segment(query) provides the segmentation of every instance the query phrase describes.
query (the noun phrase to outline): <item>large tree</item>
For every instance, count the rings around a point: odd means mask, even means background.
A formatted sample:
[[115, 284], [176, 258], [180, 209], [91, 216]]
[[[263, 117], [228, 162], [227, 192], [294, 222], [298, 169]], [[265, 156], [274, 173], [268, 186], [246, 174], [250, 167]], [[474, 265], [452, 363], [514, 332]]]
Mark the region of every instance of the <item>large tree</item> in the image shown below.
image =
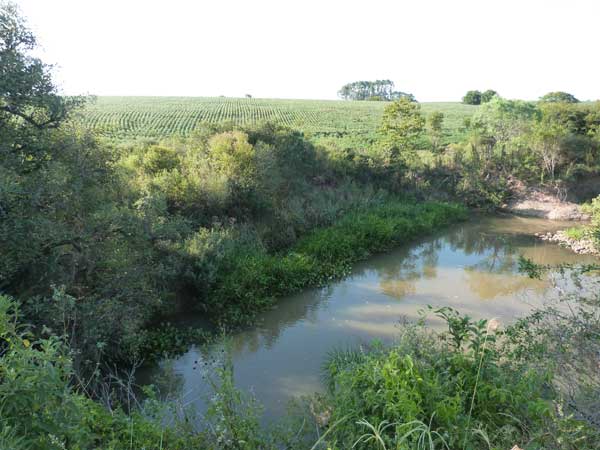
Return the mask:
[[338, 95], [345, 100], [379, 100], [390, 101], [402, 98], [407, 98], [412, 101], [416, 101], [413, 95], [403, 92], [394, 90], [394, 83], [390, 80], [376, 80], [374, 81], [358, 81], [344, 85], [338, 92]]
[[462, 100], [463, 103], [473, 105], [478, 105], [486, 103], [492, 100], [496, 96], [499, 94], [493, 90], [489, 89], [483, 92], [476, 90], [471, 90], [466, 93]]
[[540, 98], [540, 101], [544, 102], [563, 103], [579, 103], [579, 101], [576, 97], [569, 93], [560, 91], [555, 91], [557, 92], [552, 92], [548, 93]]
[[[61, 97], [51, 77], [51, 67], [31, 55], [37, 43], [14, 4], [0, 2], [0, 291], [15, 296], [22, 304], [28, 319], [36, 326], [60, 327], [69, 333], [73, 346], [89, 357], [101, 351], [96, 342], [110, 343], [107, 348], [116, 358], [125, 347], [119, 343], [125, 334], [146, 319], [145, 313], [160, 300], [152, 276], [154, 252], [147, 244], [149, 240], [144, 218], [129, 207], [123, 197], [128, 194], [113, 163], [114, 157], [110, 148], [100, 145], [91, 135], [64, 122], [72, 107], [81, 100]], [[100, 321], [98, 304], [105, 308]]]
[[17, 6], [13, 3], [0, 1], [0, 135], [2, 139], [0, 143], [3, 158], [14, 157], [20, 163], [29, 166], [47, 158], [47, 147], [39, 145], [40, 135], [50, 129], [57, 128], [64, 120], [72, 109], [83, 101], [81, 97], [67, 98], [59, 95], [58, 90], [52, 79], [50, 66], [31, 54], [38, 42], [19, 13]]
[[481, 92], [477, 90], [469, 90], [465, 95], [462, 100], [463, 104], [476, 105], [480, 105], [481, 103]]
[[490, 101], [496, 96], [499, 94], [494, 90], [489, 89], [481, 93], [481, 104], [486, 103]]

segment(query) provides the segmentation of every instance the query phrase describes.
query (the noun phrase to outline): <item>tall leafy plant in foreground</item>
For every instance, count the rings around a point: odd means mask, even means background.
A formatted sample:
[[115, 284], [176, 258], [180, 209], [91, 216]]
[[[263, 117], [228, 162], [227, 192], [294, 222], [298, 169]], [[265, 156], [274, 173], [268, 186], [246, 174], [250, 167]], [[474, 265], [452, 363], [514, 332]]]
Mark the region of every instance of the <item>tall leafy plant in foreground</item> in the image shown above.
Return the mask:
[[433, 310], [448, 325], [448, 330], [436, 336], [413, 326], [406, 328], [397, 344], [389, 348], [378, 346], [349, 358], [347, 354], [334, 354], [326, 366], [332, 421], [349, 415], [349, 420], [332, 431], [331, 448], [444, 449], [510, 448], [516, 444], [524, 448], [556, 448], [573, 449], [594, 448], [597, 432], [575, 416], [562, 412], [563, 398], [553, 386], [553, 366], [528, 364], [525, 359], [515, 357], [505, 346], [506, 336], [515, 336], [512, 328], [500, 332], [495, 322], [483, 320], [475, 321], [449, 308]]

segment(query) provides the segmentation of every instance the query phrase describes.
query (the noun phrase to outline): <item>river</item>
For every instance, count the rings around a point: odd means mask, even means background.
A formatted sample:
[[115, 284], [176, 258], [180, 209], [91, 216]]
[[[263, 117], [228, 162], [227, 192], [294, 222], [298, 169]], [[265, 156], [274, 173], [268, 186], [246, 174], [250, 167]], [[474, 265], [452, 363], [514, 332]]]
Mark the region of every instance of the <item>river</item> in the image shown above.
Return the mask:
[[[321, 369], [330, 351], [336, 349], [368, 344], [374, 340], [390, 342], [398, 333], [403, 321], [413, 321], [419, 319], [419, 311], [429, 305], [436, 307], [450, 306], [476, 318], [496, 318], [503, 324], [508, 324], [542, 303], [544, 298], [551, 294], [549, 280], [533, 280], [518, 272], [518, 258], [520, 254], [540, 264], [554, 264], [564, 262], [593, 262], [593, 258], [576, 255], [568, 250], [533, 237], [533, 233], [553, 231], [570, 225], [546, 220], [509, 216], [476, 216], [467, 222], [456, 225], [356, 265], [350, 275], [323, 288], [308, 289], [301, 293], [281, 299], [274, 308], [261, 314], [254, 325], [206, 348], [193, 346], [182, 356], [141, 371], [138, 377], [142, 383], [154, 382], [165, 393], [177, 396], [187, 405], [194, 405], [201, 414], [210, 395], [205, 369], [228, 355], [233, 364], [235, 381], [239, 388], [253, 393], [265, 409], [266, 421], [283, 414], [290, 399], [322, 390]], [[195, 323], [194, 317], [181, 318], [181, 326]], [[426, 323], [433, 328], [443, 326], [442, 322], [431, 319]]]

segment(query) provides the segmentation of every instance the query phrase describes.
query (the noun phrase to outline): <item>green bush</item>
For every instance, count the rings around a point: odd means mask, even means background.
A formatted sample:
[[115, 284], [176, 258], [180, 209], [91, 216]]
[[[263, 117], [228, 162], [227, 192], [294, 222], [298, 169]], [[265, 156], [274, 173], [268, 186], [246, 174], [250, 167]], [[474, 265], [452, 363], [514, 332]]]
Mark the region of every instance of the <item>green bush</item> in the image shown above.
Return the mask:
[[110, 410], [78, 392], [72, 382], [74, 375], [70, 349], [58, 337], [34, 338], [20, 321], [18, 305], [8, 297], [0, 295], [0, 449], [53, 450], [71, 449], [78, 450], [120, 450], [125, 448], [180, 449], [194, 448], [200, 436], [186, 435], [183, 429], [163, 427], [164, 408], [156, 408], [150, 399], [145, 409], [132, 411], [128, 416], [118, 404], [113, 404]]
[[448, 325], [448, 331], [436, 336], [413, 326], [407, 327], [398, 342], [388, 349], [378, 344], [367, 351], [334, 353], [326, 365], [326, 375], [329, 387], [330, 423], [337, 423], [327, 438], [329, 447], [335, 449], [357, 448], [371, 449], [367, 442], [378, 441], [381, 449], [419, 449], [423, 448], [454, 449], [510, 448], [516, 444], [526, 448], [551, 448], [574, 449], [595, 448], [594, 433], [570, 417], [562, 417], [556, 406], [560, 399], [549, 383], [553, 374], [548, 369], [524, 364], [510, 357], [499, 342], [502, 333], [496, 331], [494, 323], [483, 320], [475, 321], [448, 308], [435, 311]]

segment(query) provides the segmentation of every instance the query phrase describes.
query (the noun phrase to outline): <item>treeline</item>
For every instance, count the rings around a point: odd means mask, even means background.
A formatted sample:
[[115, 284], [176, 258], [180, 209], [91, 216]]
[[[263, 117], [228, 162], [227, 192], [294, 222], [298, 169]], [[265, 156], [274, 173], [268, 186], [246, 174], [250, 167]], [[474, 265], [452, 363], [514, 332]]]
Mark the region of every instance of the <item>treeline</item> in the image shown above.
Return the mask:
[[[499, 94], [493, 90], [487, 90], [482, 92], [478, 90], [469, 90], [462, 99], [463, 104], [478, 105], [486, 103]], [[579, 100], [573, 95], [569, 93], [561, 91], [554, 91], [546, 94], [539, 98], [540, 102], [561, 103], [579, 103]]]
[[338, 92], [338, 96], [345, 100], [359, 100], [382, 101], [391, 101], [406, 97], [412, 101], [416, 101], [413, 95], [403, 92], [394, 90], [394, 83], [390, 80], [376, 80], [374, 81], [358, 81], [346, 84]]

